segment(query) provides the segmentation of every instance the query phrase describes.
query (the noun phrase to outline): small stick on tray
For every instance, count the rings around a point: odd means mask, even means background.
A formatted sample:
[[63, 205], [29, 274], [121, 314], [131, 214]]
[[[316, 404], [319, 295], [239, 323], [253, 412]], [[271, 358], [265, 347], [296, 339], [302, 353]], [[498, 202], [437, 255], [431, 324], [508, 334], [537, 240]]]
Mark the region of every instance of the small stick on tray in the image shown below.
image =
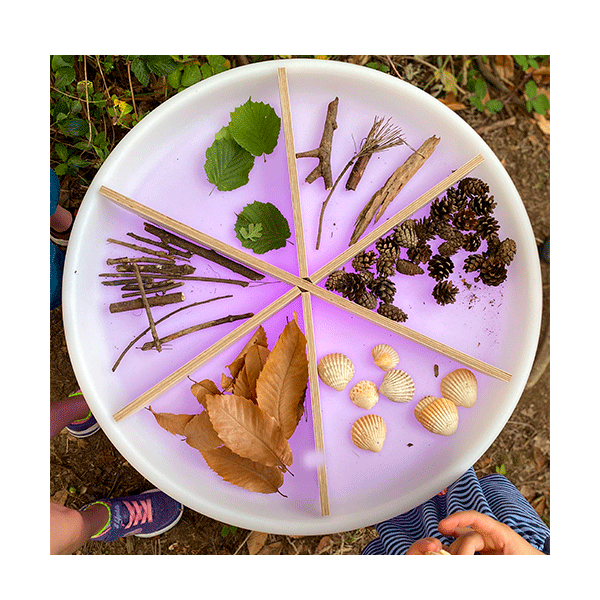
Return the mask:
[[[251, 318], [255, 313], [244, 313], [246, 314], [235, 315], [231, 315], [189, 327], [160, 339], [158, 343], [163, 344], [188, 334], [215, 326], [240, 320]], [[156, 340], [147, 342], [140, 348], [144, 351], [146, 351], [157, 347]]]
[[[185, 295], [181, 292], [177, 293], [169, 294], [147, 298], [149, 306], [161, 306], [185, 301]], [[142, 298], [109, 304], [109, 309], [111, 313], [116, 313], [142, 309], [144, 308], [144, 304]]]
[[108, 238], [108, 242], [126, 247], [137, 251], [149, 253], [161, 258], [168, 259], [170, 258], [169, 254], [163, 251], [158, 251], [143, 247], [138, 245], [120, 241], [112, 238]]
[[361, 236], [372, 221], [377, 222], [381, 217], [388, 206], [393, 201], [400, 191], [432, 154], [441, 139], [433, 136], [423, 143], [403, 164], [399, 166], [382, 187], [374, 194], [358, 216], [355, 223], [355, 228], [350, 239], [349, 245], [354, 244]]
[[141, 277], [138, 265], [135, 263], [133, 263], [133, 267], [135, 272], [136, 277], [142, 302], [145, 309], [154, 340], [157, 351], [159, 352], [162, 350], [159, 336], [158, 335], [152, 315], [150, 307], [149, 302], [144, 289], [144, 285]]

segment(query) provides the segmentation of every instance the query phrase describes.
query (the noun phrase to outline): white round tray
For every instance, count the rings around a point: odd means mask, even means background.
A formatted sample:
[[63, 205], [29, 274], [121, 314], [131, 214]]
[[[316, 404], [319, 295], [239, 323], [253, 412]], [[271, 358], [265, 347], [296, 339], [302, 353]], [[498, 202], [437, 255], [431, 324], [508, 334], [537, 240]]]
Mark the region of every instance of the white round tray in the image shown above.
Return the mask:
[[[176, 95], [147, 116], [121, 141], [98, 172], [81, 205], [68, 248], [63, 287], [65, 331], [72, 364], [82, 390], [101, 427], [123, 456], [149, 481], [190, 508], [222, 522], [253, 530], [283, 534], [325, 534], [368, 526], [411, 509], [443, 489], [475, 463], [502, 430], [524, 389], [536, 350], [541, 318], [541, 279], [535, 241], [524, 206], [509, 176], [488, 146], [461, 118], [432, 97], [405, 82], [370, 69], [339, 62], [297, 59], [253, 64], [214, 76]], [[209, 329], [181, 338], [159, 353], [131, 349], [115, 372], [110, 369], [125, 346], [148, 325], [144, 311], [111, 315], [107, 305], [121, 299], [116, 289], [101, 285], [99, 274], [107, 271], [106, 258], [128, 255], [128, 250], [107, 243], [107, 238], [127, 239], [127, 231], [144, 235], [143, 220], [107, 200], [97, 191], [103, 185], [237, 248], [242, 248], [233, 231], [236, 215], [247, 204], [256, 200], [275, 203], [294, 229], [283, 129], [273, 154], [255, 160], [249, 184], [231, 192], [214, 191], [204, 172], [205, 151], [213, 142], [215, 133], [229, 122], [229, 113], [249, 99], [270, 104], [281, 117], [277, 67], [287, 68], [296, 152], [309, 150], [319, 145], [328, 102], [339, 96], [338, 126], [333, 139], [332, 168], [335, 179], [369, 130], [375, 116], [391, 118], [415, 149], [432, 134], [442, 138], [435, 152], [386, 210], [387, 219], [479, 153], [485, 161], [470, 174], [487, 182], [498, 204], [494, 212], [501, 225], [500, 236], [515, 239], [518, 249], [505, 283], [493, 289], [478, 283], [458, 265], [451, 279], [460, 290], [455, 304], [439, 307], [430, 294], [435, 282], [425, 274], [417, 277], [395, 276], [398, 287], [395, 303], [410, 315], [406, 326], [513, 374], [510, 384], [478, 373], [479, 397], [473, 409], [461, 409], [458, 431], [448, 438], [424, 430], [413, 417], [414, 404], [423, 396], [439, 394], [439, 383], [444, 374], [463, 365], [312, 297], [317, 358], [331, 352], [345, 352], [357, 366], [354, 380], [343, 393], [320, 385], [330, 516], [321, 516], [309, 390], [306, 399], [306, 412], [290, 442], [294, 456], [293, 477], [286, 475], [281, 495], [253, 493], [229, 484], [209, 469], [200, 453], [159, 427], [147, 409], [116, 422], [112, 415], [236, 327], [240, 322]], [[309, 273], [313, 272], [346, 249], [357, 213], [412, 151], [405, 145], [374, 156], [356, 192], [348, 192], [340, 183], [326, 211], [321, 249], [315, 250], [318, 215], [326, 193], [321, 179], [310, 185], [303, 182], [317, 160], [305, 158], [297, 161]], [[361, 378], [381, 382], [383, 373], [372, 364], [371, 347], [388, 342], [401, 354], [400, 367], [413, 377], [417, 389], [412, 403], [398, 405], [382, 397], [372, 410], [387, 422], [388, 434], [383, 450], [375, 454], [357, 449], [350, 440], [349, 426], [366, 411], [351, 404], [346, 391]], [[240, 312], [257, 312], [291, 288], [268, 277], [245, 288], [189, 281], [183, 289], [189, 303], [231, 293], [234, 297], [184, 312], [166, 321], [170, 332], [200, 322]], [[185, 379], [151, 403], [156, 412], [196, 413], [201, 410]], [[221, 375], [245, 343], [246, 337], [190, 375], [195, 380], [209, 378], [219, 385]], [[270, 348], [295, 311], [303, 328], [300, 298], [264, 323]], [[290, 245], [259, 257], [298, 275], [296, 246]], [[235, 277], [231, 272], [195, 256], [196, 275]], [[171, 311], [173, 307], [156, 308], [155, 319]], [[414, 217], [427, 215], [427, 206]]]

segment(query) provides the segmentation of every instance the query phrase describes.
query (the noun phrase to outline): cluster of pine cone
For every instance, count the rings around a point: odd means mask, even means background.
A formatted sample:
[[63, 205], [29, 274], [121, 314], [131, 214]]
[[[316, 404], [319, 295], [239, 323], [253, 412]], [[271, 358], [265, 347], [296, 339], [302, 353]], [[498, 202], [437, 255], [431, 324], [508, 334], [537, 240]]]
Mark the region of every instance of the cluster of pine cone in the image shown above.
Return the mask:
[[[396, 293], [396, 284], [389, 278], [398, 273], [412, 276], [424, 273], [426, 268], [429, 275], [437, 282], [431, 294], [439, 305], [454, 303], [459, 290], [449, 279], [455, 268], [454, 256], [461, 248], [469, 253], [463, 264], [465, 272], [478, 272], [477, 280], [489, 286], [499, 286], [507, 278], [507, 267], [514, 258], [517, 244], [510, 238], [501, 240], [498, 234], [500, 227], [496, 218], [492, 214], [496, 204], [493, 195], [489, 195], [489, 186], [480, 179], [468, 177], [459, 181], [456, 187], [448, 189], [445, 196], [431, 202], [429, 216], [417, 220], [409, 219], [394, 228], [388, 236], [379, 239], [375, 245], [376, 252], [372, 250], [360, 252], [352, 261], [354, 273], [338, 270], [330, 275], [325, 284], [326, 289], [337, 292], [346, 298], [396, 321], [407, 321], [407, 314], [393, 304]], [[437, 237], [443, 239], [434, 255], [429, 242]], [[478, 253], [485, 240], [487, 249]], [[402, 249], [406, 250], [406, 258], [400, 256]], [[371, 269], [374, 265], [375, 274]]]

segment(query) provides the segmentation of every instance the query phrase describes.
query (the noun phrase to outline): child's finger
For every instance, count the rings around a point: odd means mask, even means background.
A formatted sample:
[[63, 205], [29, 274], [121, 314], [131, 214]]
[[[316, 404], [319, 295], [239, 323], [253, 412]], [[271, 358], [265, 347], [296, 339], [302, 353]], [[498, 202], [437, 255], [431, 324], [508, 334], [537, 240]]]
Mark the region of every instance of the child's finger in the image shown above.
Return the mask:
[[435, 538], [431, 537], [429, 538], [424, 538], [413, 543], [410, 547], [406, 553], [406, 555], [422, 555], [428, 552], [436, 552], [442, 549], [442, 545], [440, 541]]
[[498, 526], [498, 522], [488, 516], [473, 510], [468, 510], [455, 513], [440, 521], [438, 528], [441, 533], [455, 537], [462, 528], [468, 527], [481, 533], [490, 533]]
[[485, 542], [482, 536], [478, 533], [471, 530], [466, 530], [469, 532], [460, 535], [450, 546], [449, 553], [455, 555], [473, 555], [477, 552], [480, 552], [485, 549]]

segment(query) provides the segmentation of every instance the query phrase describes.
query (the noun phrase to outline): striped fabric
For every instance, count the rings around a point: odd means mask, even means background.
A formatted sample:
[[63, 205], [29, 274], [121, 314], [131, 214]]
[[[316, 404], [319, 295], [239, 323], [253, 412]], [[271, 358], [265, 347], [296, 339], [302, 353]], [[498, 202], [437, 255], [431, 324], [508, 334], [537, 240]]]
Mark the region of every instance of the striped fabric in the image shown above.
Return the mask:
[[549, 554], [550, 531], [529, 503], [507, 478], [498, 474], [491, 474], [478, 479], [472, 467], [466, 473], [444, 491], [421, 505], [403, 514], [375, 526], [379, 537], [368, 544], [361, 554], [368, 555], [405, 554], [410, 546], [417, 540], [427, 537], [434, 537], [449, 546], [455, 539], [440, 534], [438, 530], [438, 522], [457, 511], [474, 510], [487, 515], [509, 526], [537, 549]]

